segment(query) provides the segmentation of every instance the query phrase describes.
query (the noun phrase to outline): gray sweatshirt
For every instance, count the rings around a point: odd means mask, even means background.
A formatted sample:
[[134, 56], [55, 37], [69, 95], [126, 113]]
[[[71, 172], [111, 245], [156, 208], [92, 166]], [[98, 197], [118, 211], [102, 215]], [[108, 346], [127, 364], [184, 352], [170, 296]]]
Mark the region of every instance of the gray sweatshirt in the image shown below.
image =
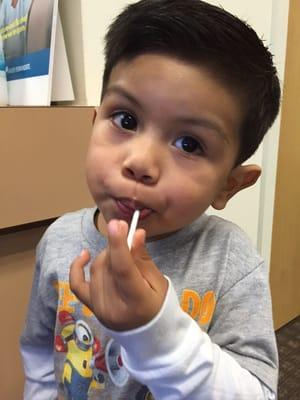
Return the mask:
[[[95, 209], [84, 209], [61, 217], [50, 226], [38, 245], [36, 267], [30, 303], [21, 342], [26, 381], [24, 398], [32, 400], [56, 399], [59, 392], [60, 398], [76, 400], [94, 399], [133, 400], [154, 399], [174, 400], [181, 399], [198, 400], [221, 399], [274, 399], [276, 394], [278, 366], [276, 343], [273, 327], [267, 268], [245, 234], [235, 225], [218, 217], [204, 215], [180, 231], [164, 239], [147, 243], [147, 248], [154, 261], [169, 281], [169, 289], [163, 306], [158, 315], [145, 326], [128, 332], [113, 332], [100, 325], [89, 309], [82, 305], [69, 289], [69, 269], [74, 258], [78, 256], [83, 248], [89, 249], [92, 261], [107, 245], [107, 240], [97, 230], [94, 223]], [[89, 275], [89, 264], [86, 268], [87, 279]]]

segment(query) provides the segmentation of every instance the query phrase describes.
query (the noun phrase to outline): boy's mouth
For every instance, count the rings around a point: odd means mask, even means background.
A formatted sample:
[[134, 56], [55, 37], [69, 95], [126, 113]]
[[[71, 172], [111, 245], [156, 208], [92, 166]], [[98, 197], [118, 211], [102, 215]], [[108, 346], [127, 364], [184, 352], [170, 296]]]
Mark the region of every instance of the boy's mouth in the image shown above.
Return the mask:
[[144, 219], [150, 215], [153, 211], [153, 210], [149, 208], [145, 205], [139, 202], [132, 199], [120, 198], [122, 199], [116, 199], [116, 203], [123, 217], [127, 218], [131, 218], [135, 210], [140, 210], [140, 219]]

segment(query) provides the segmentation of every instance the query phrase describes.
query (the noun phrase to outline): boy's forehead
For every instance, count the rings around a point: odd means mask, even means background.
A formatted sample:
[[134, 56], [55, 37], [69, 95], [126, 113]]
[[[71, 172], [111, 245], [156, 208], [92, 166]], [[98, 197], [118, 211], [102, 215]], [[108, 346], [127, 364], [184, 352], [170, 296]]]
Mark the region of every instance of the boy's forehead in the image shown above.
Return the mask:
[[[168, 81], [172, 82], [173, 87], [183, 83], [187, 84], [190, 78], [194, 80], [197, 78], [196, 73], [198, 69], [195, 65], [167, 55], [151, 54], [143, 54], [145, 55], [140, 55], [128, 61], [121, 61], [114, 67], [111, 74], [110, 81], [117, 79], [124, 79], [128, 80], [133, 78], [136, 82], [138, 77], [142, 78], [142, 82], [145, 86], [150, 79], [156, 81], [163, 80], [165, 81], [168, 77]], [[147, 77], [149, 80], [143, 80], [143, 77]], [[203, 70], [204, 73], [204, 68], [199, 67]]]
[[187, 117], [200, 116], [207, 116], [221, 126], [226, 125], [225, 132], [230, 126], [231, 132], [239, 131], [242, 115], [240, 101], [205, 68], [169, 56], [152, 54], [145, 54], [128, 61], [120, 61], [113, 70], [107, 87], [106, 94], [112, 93], [125, 97], [144, 106], [148, 105], [153, 107], [159, 104], [159, 112], [175, 112]]
[[150, 54], [144, 54], [136, 57], [128, 61], [120, 61], [113, 69], [108, 84], [108, 88], [112, 85], [116, 84], [133, 89], [137, 88], [143, 91], [150, 90], [163, 95], [165, 87], [172, 91], [176, 92], [175, 100], [186, 96], [186, 100], [192, 99], [194, 94], [198, 94], [200, 99], [200, 95], [204, 95], [208, 92], [214, 91], [214, 97], [222, 96], [226, 96], [230, 102], [235, 103], [237, 108], [240, 108], [240, 99], [228, 87], [221, 83], [208, 68], [200, 65], [196, 65], [180, 59], [166, 55]]

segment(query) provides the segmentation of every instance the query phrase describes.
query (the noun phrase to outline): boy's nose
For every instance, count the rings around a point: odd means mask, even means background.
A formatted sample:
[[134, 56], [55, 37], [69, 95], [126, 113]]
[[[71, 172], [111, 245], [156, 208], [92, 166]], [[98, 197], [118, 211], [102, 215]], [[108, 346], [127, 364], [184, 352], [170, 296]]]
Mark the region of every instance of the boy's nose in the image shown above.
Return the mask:
[[124, 161], [122, 167], [122, 173], [125, 177], [147, 185], [152, 185], [156, 183], [159, 179], [160, 171], [158, 163], [158, 154], [154, 155], [152, 150], [144, 148], [144, 151], [132, 152]]

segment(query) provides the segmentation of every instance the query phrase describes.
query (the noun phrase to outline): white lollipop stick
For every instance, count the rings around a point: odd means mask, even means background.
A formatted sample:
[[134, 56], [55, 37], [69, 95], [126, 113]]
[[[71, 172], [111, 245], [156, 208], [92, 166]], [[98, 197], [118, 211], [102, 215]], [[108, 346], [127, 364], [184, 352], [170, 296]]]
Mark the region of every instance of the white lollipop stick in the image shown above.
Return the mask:
[[135, 210], [133, 215], [129, 231], [127, 238], [127, 243], [130, 251], [132, 244], [133, 238], [137, 225], [140, 213], [140, 210]]

